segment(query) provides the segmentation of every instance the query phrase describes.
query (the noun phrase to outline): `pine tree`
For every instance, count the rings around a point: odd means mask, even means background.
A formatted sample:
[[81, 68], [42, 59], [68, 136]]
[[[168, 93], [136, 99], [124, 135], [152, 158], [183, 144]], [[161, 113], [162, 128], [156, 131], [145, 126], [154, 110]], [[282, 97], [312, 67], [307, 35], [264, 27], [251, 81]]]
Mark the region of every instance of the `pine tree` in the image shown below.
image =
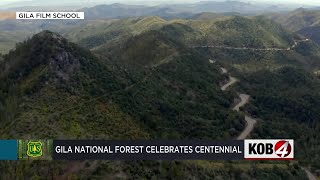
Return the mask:
[[33, 146], [33, 152], [37, 152], [36, 146]]

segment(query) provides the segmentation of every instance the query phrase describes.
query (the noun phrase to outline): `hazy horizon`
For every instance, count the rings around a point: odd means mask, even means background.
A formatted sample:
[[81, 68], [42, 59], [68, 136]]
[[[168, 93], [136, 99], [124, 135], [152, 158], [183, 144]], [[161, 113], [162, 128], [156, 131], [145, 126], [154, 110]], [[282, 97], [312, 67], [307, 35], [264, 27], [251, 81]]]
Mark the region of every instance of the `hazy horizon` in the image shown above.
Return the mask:
[[[41, 6], [56, 5], [62, 5], [60, 6], [67, 5], [74, 5], [85, 6], [95, 4], [111, 4], [115, 3], [134, 4], [159, 5], [157, 4], [181, 4], [192, 3], [201, 2], [201, 0], [155, 0], [151, 1], [143, 0], [68, 0], [67, 2], [64, 0], [57, 0], [49, 2], [46, 0], [1, 0], [0, 5], [7, 6], [13, 5], [26, 6], [32, 6], [37, 5]], [[297, 0], [276, 0], [278, 1], [272, 0], [203, 0], [206, 1], [238, 1], [242, 2], [261, 3], [276, 4], [301, 5], [316, 6], [320, 6], [320, 4], [319, 0], [303, 0], [305, 1]]]

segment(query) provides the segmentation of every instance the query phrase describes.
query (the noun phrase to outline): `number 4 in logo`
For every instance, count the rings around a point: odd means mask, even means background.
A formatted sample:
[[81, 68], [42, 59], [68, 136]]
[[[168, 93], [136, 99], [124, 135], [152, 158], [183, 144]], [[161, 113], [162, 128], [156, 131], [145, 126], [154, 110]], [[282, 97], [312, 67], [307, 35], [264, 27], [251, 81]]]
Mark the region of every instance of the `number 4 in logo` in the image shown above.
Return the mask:
[[289, 141], [280, 141], [276, 143], [275, 146], [275, 152], [279, 157], [284, 158], [288, 156], [291, 152], [291, 148], [292, 149], [290, 144]]

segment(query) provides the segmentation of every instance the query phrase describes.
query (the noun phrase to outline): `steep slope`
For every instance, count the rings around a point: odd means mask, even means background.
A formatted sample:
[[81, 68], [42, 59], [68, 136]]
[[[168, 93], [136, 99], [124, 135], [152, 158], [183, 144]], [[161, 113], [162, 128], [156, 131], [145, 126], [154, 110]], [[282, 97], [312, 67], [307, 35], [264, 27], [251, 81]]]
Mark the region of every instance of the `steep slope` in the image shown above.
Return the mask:
[[160, 31], [170, 38], [185, 45], [189, 45], [192, 42], [198, 42], [203, 37], [203, 33], [202, 32], [195, 29], [184, 23], [187, 23], [185, 22], [181, 22], [177, 21], [179, 22], [173, 22], [169, 24], [164, 26], [160, 29], [158, 30]]
[[313, 40], [313, 41], [319, 45], [320, 45], [320, 24], [319, 24], [316, 26], [308, 27], [301, 29], [298, 31], [296, 32], [304, 36], [305, 37], [306, 37]]
[[122, 39], [126, 37], [139, 34], [148, 30], [156, 29], [164, 25], [166, 22], [165, 20], [158, 17], [144, 17], [140, 18], [130, 18], [118, 20], [107, 20], [92, 22], [88, 24], [84, 27], [73, 29], [64, 35], [64, 36], [72, 41], [76, 42], [80, 45], [89, 48], [94, 48], [107, 43], [113, 40], [118, 39]]
[[300, 8], [296, 10], [288, 13], [282, 14], [276, 14], [268, 15], [268, 17], [281, 24], [286, 28], [292, 31], [298, 31], [304, 28], [309, 27], [315, 26], [319, 25], [320, 21], [320, 11], [316, 10], [311, 10]]
[[[206, 54], [218, 61], [228, 62], [233, 64], [238, 69], [242, 71], [254, 71], [264, 69], [276, 69], [285, 65], [289, 65], [299, 67], [304, 67], [309, 70], [318, 70], [320, 66], [320, 50], [317, 44], [296, 33], [290, 33], [280, 25], [260, 16], [258, 16], [251, 19], [241, 18], [237, 18], [237, 17], [214, 23], [223, 25], [219, 28], [209, 28], [205, 31], [209, 32], [213, 29], [218, 33], [210, 33], [214, 40], [210, 40], [214, 43], [206, 41], [201, 43], [205, 45], [195, 47], [202, 53]], [[260, 48], [267, 51], [254, 51]], [[214, 48], [216, 47], [228, 47], [226, 48]], [[277, 49], [281, 49], [285, 51], [277, 51]], [[207, 43], [210, 47], [205, 47]], [[224, 43], [218, 43], [222, 41]]]
[[[225, 78], [214, 64], [209, 65], [208, 58], [188, 49], [160, 32], [153, 31], [145, 33], [128, 40], [119, 48], [110, 47], [110, 54], [99, 54], [103, 59], [97, 59], [88, 51], [68, 42], [58, 34], [45, 31], [16, 46], [16, 50], [6, 55], [0, 65], [1, 93], [1, 124], [7, 128], [0, 129], [1, 137], [71, 137], [102, 137], [107, 138], [147, 137], [149, 133], [152, 137], [205, 138], [230, 138], [237, 135], [243, 126], [243, 117], [235, 112], [230, 112], [229, 108], [233, 101], [233, 95], [229, 93], [221, 93], [219, 85]], [[188, 130], [193, 126], [193, 133]], [[131, 125], [132, 129], [128, 129]]]
[[[112, 42], [98, 48], [95, 53], [100, 57], [99, 59], [86, 50], [68, 41], [57, 34], [45, 31], [18, 45], [16, 50], [4, 56], [4, 60], [0, 60], [0, 102], [1, 124], [0, 137], [4, 139], [18, 138], [109, 139], [142, 139], [146, 138], [161, 139], [230, 139], [236, 137], [244, 126], [244, 116], [230, 110], [236, 95], [232, 92], [222, 92], [219, 85], [227, 79], [221, 73], [218, 66], [209, 62], [209, 58], [198, 52], [185, 46], [174, 34], [172, 27], [167, 30], [145, 32], [125, 40]], [[155, 178], [160, 179], [215, 178], [230, 179], [240, 176], [244, 179], [253, 179], [265, 177], [283, 177], [291, 179], [295, 176], [302, 180], [304, 176], [300, 169], [292, 165], [278, 164], [244, 164], [244, 166], [238, 164], [210, 162], [142, 161], [118, 162], [101, 161], [70, 162], [71, 163], [52, 161], [45, 162], [28, 161], [22, 162], [0, 162], [2, 179], [21, 179], [25, 177], [55, 179], [65, 175], [69, 178], [91, 179], [96, 178], [143, 178], [148, 179]], [[72, 167], [77, 167], [75, 171], [67, 172]], [[185, 26], [177, 25], [178, 29]]]
[[[224, 76], [220, 75], [219, 69], [215, 65], [208, 62], [208, 58], [191, 49], [186, 48], [181, 42], [168, 36], [162, 29], [158, 31], [150, 31], [130, 38], [122, 43], [112, 43], [97, 49], [94, 53], [112, 60], [124, 68], [133, 81], [139, 81], [139, 85], [129, 90], [129, 94], [118, 102], [122, 102], [123, 108], [127, 110], [129, 114], [134, 114], [136, 109], [139, 113], [134, 115], [143, 122], [149, 122], [145, 125], [156, 133], [156, 137], [197, 138], [222, 138], [213, 131], [219, 132], [224, 131], [224, 136], [231, 136], [242, 128], [242, 117], [233, 113], [229, 114], [228, 109], [233, 101], [230, 93], [225, 94], [220, 92], [219, 82], [224, 81]], [[192, 126], [195, 127], [191, 134], [184, 130]], [[222, 130], [231, 124], [234, 124], [235, 129]], [[229, 120], [224, 123], [219, 120], [223, 117]], [[220, 126], [212, 125], [208, 124], [219, 122]], [[155, 129], [163, 129], [161, 135]], [[210, 114], [202, 112], [201, 108]], [[143, 104], [143, 109], [138, 105]]]
[[301, 8], [286, 14], [278, 14], [270, 15], [269, 18], [270, 18], [281, 24], [286, 28], [292, 31], [294, 31], [310, 39], [319, 44], [320, 44], [320, 38], [319, 34], [320, 30], [320, 11], [318, 10], [313, 10], [303, 9]]
[[[224, 93], [220, 90], [219, 83], [224, 80], [217, 66], [209, 63], [207, 58], [195, 52], [186, 50], [180, 45], [161, 34], [154, 32], [145, 33], [132, 40], [128, 40], [128, 45], [135, 44], [135, 40], [139, 41], [140, 46], [128, 46], [122, 51], [114, 51], [111, 59], [98, 59], [88, 51], [68, 42], [58, 34], [45, 31], [18, 45], [15, 50], [4, 56], [4, 60], [0, 60], [0, 90], [0, 112], [1, 122], [0, 137], [5, 139], [14, 138], [46, 138], [75, 139], [79, 138], [120, 139], [141, 139], [150, 138], [173, 139], [222, 139], [235, 137], [240, 132], [244, 125], [242, 115], [228, 110], [233, 101], [233, 95], [229, 93]], [[110, 164], [110, 170], [106, 170], [106, 162], [95, 162], [89, 161], [85, 163], [93, 169], [82, 167], [81, 163], [45, 162], [20, 162], [18, 165], [12, 162], [1, 162], [0, 166], [2, 170], [1, 178], [16, 179], [24, 176], [37, 177], [49, 177], [56, 178], [67, 173], [70, 167], [78, 166], [79, 171], [74, 172], [76, 177], [116, 177], [120, 171], [128, 177], [149, 177], [143, 171], [156, 167], [165, 169], [166, 163], [158, 162], [142, 162], [138, 164], [134, 162], [122, 162]], [[164, 51], [163, 46], [170, 49], [175, 49], [180, 55], [162, 64], [157, 64], [159, 59], [148, 55]], [[176, 168], [181, 169], [182, 174], [178, 176], [165, 173], [160, 176], [155, 169], [151, 173], [158, 177], [187, 177], [192, 175], [187, 169], [198, 164], [178, 163]], [[142, 61], [134, 62], [128, 55], [136, 51], [142, 52], [134, 55], [137, 59], [148, 57]], [[165, 58], [172, 53], [166, 53], [158, 57]], [[142, 172], [134, 172], [139, 167], [143, 167]], [[147, 42], [152, 49], [144, 49]], [[196, 176], [201, 175], [203, 170], [199, 169]], [[10, 167], [14, 167], [19, 173], [12, 171]], [[154, 68], [145, 68], [146, 64]]]
[[[107, 104], [103, 103], [95, 102], [90, 106], [78, 107], [83, 110], [79, 113], [76, 105], [78, 105], [108, 92], [112, 93], [125, 87], [127, 82], [123, 81], [119, 75], [116, 79], [113, 73], [100, 63], [99, 60], [88, 51], [68, 42], [58, 34], [45, 31], [36, 35], [31, 39], [17, 45], [16, 50], [6, 55], [5, 55], [0, 67], [1, 71], [0, 75], [1, 83], [1, 123], [2, 127], [7, 127], [1, 129], [1, 136], [14, 138], [31, 137], [56, 137], [99, 136], [110, 137], [125, 136], [117, 126], [127, 127], [121, 119], [128, 119], [128, 122], [132, 121], [131, 126], [139, 128], [131, 119], [119, 110], [117, 110], [117, 106], [109, 103], [108, 109], [104, 109]], [[96, 117], [97, 121], [90, 121], [92, 114]], [[103, 121], [109, 121], [111, 124], [106, 127]], [[112, 110], [114, 114], [108, 112]]]
[[306, 70], [290, 67], [284, 67], [274, 71], [264, 70], [252, 73], [246, 73], [242, 75], [241, 80], [240, 89], [251, 94], [252, 96], [252, 102], [246, 109], [249, 113], [262, 119], [252, 135], [256, 138], [291, 138], [295, 139], [296, 153], [297, 158], [303, 163], [311, 165], [315, 170], [320, 169], [319, 158], [320, 160], [318, 153], [320, 149], [319, 134], [318, 132], [320, 128], [320, 111], [319, 107], [320, 101], [320, 81], [312, 74], [305, 71]]
[[178, 53], [179, 47], [175, 46], [176, 45], [161, 33], [157, 31], [150, 31], [130, 38], [122, 43], [116, 44], [116, 46], [110, 46], [107, 52], [105, 46], [98, 48], [97, 52], [110, 54], [114, 59], [118, 57], [114, 55], [119, 55], [121, 59], [127, 63], [134, 64], [138, 64], [147, 66], [151, 66], [160, 63], [168, 57], [174, 54]]

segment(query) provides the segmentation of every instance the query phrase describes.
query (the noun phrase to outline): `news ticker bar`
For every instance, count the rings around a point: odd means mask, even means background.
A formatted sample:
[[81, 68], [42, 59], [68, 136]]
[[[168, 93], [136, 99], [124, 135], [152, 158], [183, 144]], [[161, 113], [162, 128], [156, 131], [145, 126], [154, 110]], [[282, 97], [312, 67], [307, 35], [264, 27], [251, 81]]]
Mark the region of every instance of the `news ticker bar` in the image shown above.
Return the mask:
[[249, 139], [251, 140], [205, 141], [207, 140], [177, 140], [173, 141], [169, 140], [125, 140], [121, 141], [111, 140], [0, 140], [0, 160], [294, 160], [294, 140], [277, 140], [273, 139], [269, 140]]

